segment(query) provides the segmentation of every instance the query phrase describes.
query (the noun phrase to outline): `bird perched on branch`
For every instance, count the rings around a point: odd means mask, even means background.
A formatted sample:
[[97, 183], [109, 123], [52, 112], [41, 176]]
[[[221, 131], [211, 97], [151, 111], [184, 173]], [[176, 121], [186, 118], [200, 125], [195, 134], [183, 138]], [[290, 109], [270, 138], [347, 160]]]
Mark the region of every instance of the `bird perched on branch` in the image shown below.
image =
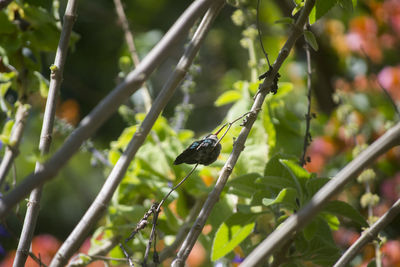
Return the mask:
[[195, 141], [177, 157], [174, 162], [174, 166], [183, 163], [192, 164], [196, 164], [196, 163], [204, 165], [208, 165], [214, 162], [217, 158], [220, 153], [221, 149], [221, 145], [218, 141], [217, 135], [219, 131], [215, 134], [210, 134], [201, 140]]

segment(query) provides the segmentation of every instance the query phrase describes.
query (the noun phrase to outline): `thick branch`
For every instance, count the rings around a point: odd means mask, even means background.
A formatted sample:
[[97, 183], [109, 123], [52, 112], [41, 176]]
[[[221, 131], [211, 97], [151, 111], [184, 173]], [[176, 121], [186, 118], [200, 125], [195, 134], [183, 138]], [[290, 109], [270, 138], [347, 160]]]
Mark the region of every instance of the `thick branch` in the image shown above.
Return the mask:
[[127, 169], [130, 163], [133, 159], [137, 151], [144, 141], [159, 115], [174, 93], [176, 88], [184, 77], [194, 58], [198, 51], [203, 40], [210, 27], [212, 22], [219, 12], [220, 8], [222, 7], [223, 1], [219, 0], [206, 14], [178, 64], [173, 74], [172, 74], [153, 104], [151, 109], [131, 140], [123, 154], [119, 159], [93, 203], [70, 235], [60, 248], [50, 264], [51, 267], [60, 266], [64, 266], [72, 255], [80, 246], [91, 229], [104, 212], [111, 198], [120, 182], [124, 176]]
[[258, 112], [260, 111], [265, 98], [273, 86], [274, 80], [282, 64], [287, 57], [295, 42], [301, 35], [303, 27], [307, 21], [308, 15], [315, 3], [315, 0], [308, 0], [302, 12], [295, 25], [293, 25], [292, 31], [272, 67], [272, 69], [260, 87], [260, 91], [257, 95], [251, 109], [251, 113], [254, 116], [249, 116], [246, 124], [245, 124], [236, 140], [231, 154], [224, 166], [213, 190], [209, 195], [196, 221], [181, 247], [174, 261], [171, 266], [183, 266], [206, 222], [225, 185], [236, 163], [241, 152], [244, 148], [244, 145], [252, 126], [256, 119]]
[[334, 195], [341, 191], [345, 184], [352, 180], [359, 172], [370, 164], [378, 157], [393, 147], [400, 144], [400, 123], [398, 123], [372, 144], [364, 151], [360, 154], [334, 177], [334, 178], [318, 191], [308, 204], [301, 210], [297, 213], [291, 216], [278, 228], [265, 239], [245, 260], [242, 264], [242, 266], [256, 266], [267, 257], [272, 255], [273, 252], [278, 248], [277, 244], [282, 244], [291, 237], [293, 233], [299, 230], [312, 220], [322, 208], [325, 203]]
[[[64, 16], [64, 21], [61, 33], [60, 39], [51, 73], [49, 89], [43, 121], [40, 139], [39, 148], [42, 155], [48, 154], [51, 145], [53, 128], [58, 94], [62, 81], [62, 76], [68, 50], [68, 46], [73, 25], [76, 18], [77, 0], [69, 0], [66, 9]], [[41, 185], [32, 191], [30, 196], [23, 227], [21, 234], [15, 259], [14, 260], [13, 267], [21, 267], [25, 265], [28, 253], [33, 236], [40, 207], [40, 201], [42, 190], [42, 186]], [[39, 172], [43, 167], [41, 163], [37, 162], [36, 164], [35, 173]]]
[[3, 218], [13, 206], [23, 199], [31, 190], [56, 176], [59, 171], [78, 150], [82, 143], [92, 135], [118, 108], [128, 97], [138, 89], [154, 70], [168, 55], [170, 52], [185, 35], [196, 20], [214, 1], [210, 0], [198, 0], [191, 4], [188, 8], [165, 35], [162, 39], [150, 52], [143, 60], [136, 69], [129, 73], [124, 81], [120, 84], [104, 99], [84, 118], [58, 151], [43, 165], [43, 169], [36, 173], [28, 176], [13, 190], [0, 200], [0, 218]]
[[20, 103], [17, 109], [15, 120], [15, 123], [12, 129], [10, 137], [10, 144], [6, 147], [4, 155], [0, 165], [0, 187], [4, 182], [11, 167], [14, 161], [18, 154], [19, 146], [23, 133], [26, 124], [26, 120], [28, 115], [28, 106], [24, 105], [25, 104]]
[[394, 205], [377, 221], [368, 229], [364, 231], [359, 239], [349, 248], [347, 250], [342, 256], [335, 264], [334, 267], [340, 267], [345, 266], [355, 257], [359, 250], [363, 247], [369, 242], [376, 238], [380, 231], [390, 223], [400, 212], [400, 199], [398, 199]]

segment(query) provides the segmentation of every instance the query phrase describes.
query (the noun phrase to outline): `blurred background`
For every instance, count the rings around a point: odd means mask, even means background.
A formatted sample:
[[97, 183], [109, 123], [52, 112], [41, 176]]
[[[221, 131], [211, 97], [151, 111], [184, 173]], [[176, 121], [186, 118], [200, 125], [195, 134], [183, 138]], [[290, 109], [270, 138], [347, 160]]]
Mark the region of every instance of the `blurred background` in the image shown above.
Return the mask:
[[[352, 148], [359, 143], [370, 143], [400, 118], [382, 87], [390, 94], [395, 104], [400, 102], [400, 0], [359, 0], [355, 10], [335, 7], [312, 27], [319, 46], [318, 51], [312, 51], [313, 71], [313, 111], [317, 116], [312, 125], [313, 140], [308, 152], [311, 159], [306, 168], [323, 176], [332, 176], [352, 158]], [[51, 151], [55, 151], [84, 116], [88, 114], [124, 77], [133, 66], [113, 1], [100, 0], [96, 1], [79, 1], [78, 18], [74, 26], [73, 42], [67, 58], [58, 106], [56, 126]], [[215, 22], [187, 78], [168, 105], [163, 114], [175, 129], [189, 129], [194, 131], [196, 137], [201, 137], [221, 124], [232, 104], [220, 105], [214, 103], [222, 93], [233, 88], [235, 81], [250, 79], [249, 56], [247, 50], [242, 47], [243, 32], [247, 27], [255, 25], [254, 9], [257, 1], [239, 1], [245, 10], [252, 10], [246, 15], [252, 19], [243, 25], [231, 18], [237, 8], [227, 4]], [[60, 173], [57, 178], [46, 184], [37, 227], [38, 244], [54, 248], [67, 237], [92, 201], [108, 174], [103, 165], [111, 142], [117, 139], [129, 124], [124, 118], [124, 110], [119, 111], [96, 134], [68, 164]], [[184, 0], [139, 0], [123, 2], [140, 58], [146, 55], [192, 1]], [[294, 5], [293, 1], [262, 1], [260, 16], [264, 44], [272, 63], [285, 40], [289, 26], [275, 21], [291, 14]], [[400, 151], [394, 148], [377, 163], [377, 179], [373, 189], [381, 198], [375, 209], [376, 216], [382, 215], [400, 195]], [[33, 106], [22, 142], [20, 157], [16, 161], [16, 176], [18, 181], [33, 171], [41, 127], [45, 99], [37, 93], [29, 95], [28, 102]], [[301, 38], [280, 72], [282, 77], [280, 81], [292, 83], [296, 94], [292, 96], [302, 103], [301, 112], [306, 105], [304, 40]], [[0, 232], [1, 247], [5, 250], [0, 254], [7, 260], [1, 266], [7, 266], [11, 255], [5, 252], [15, 249], [22, 225], [25, 208], [22, 204], [16, 215], [10, 216]], [[184, 41], [152, 75], [147, 84], [152, 100], [156, 97], [176, 64], [184, 48]], [[385, 248], [388, 256], [386, 266], [400, 266], [399, 218], [387, 229], [391, 240]], [[54, 60], [54, 51], [34, 53], [40, 63], [40, 72], [46, 79], [50, 74], [49, 67]], [[343, 248], [352, 243], [358, 235], [353, 229], [342, 228], [334, 234], [337, 241]], [[362, 189], [356, 183], [349, 186], [349, 191], [340, 197], [365, 211], [359, 201]], [[144, 112], [141, 93], [135, 95], [125, 103], [130, 112]], [[42, 7], [52, 13], [54, 1], [46, 0], [29, 0], [16, 3]], [[267, 70], [258, 41], [255, 44], [258, 57], [259, 74]], [[367, 248], [360, 260], [360, 264], [373, 254]], [[60, 14], [64, 13], [66, 1], [60, 1]], [[12, 178], [9, 174], [8, 187], [12, 186]], [[8, 115], [2, 115], [2, 121], [6, 121]], [[48, 249], [50, 255], [57, 250]]]

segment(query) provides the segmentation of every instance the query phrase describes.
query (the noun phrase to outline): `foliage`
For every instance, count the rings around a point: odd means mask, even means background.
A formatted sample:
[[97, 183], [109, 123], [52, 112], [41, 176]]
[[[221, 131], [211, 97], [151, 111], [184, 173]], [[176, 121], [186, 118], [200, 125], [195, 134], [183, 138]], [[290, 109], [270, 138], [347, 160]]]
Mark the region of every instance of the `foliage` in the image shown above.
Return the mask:
[[[307, 152], [312, 161], [303, 166], [299, 165], [305, 132], [305, 116], [309, 103], [307, 103], [304, 64], [298, 50], [291, 54], [280, 70], [281, 77], [277, 94], [268, 95], [246, 141], [246, 145], [218, 202], [209, 217], [198, 244], [205, 251], [203, 257], [196, 262], [202, 266], [240, 262], [269, 234], [279, 227], [289, 217], [304, 207], [320, 189], [330, 181], [333, 175], [394, 123], [397, 114], [380, 88], [385, 88], [395, 101], [400, 101], [398, 55], [394, 56], [400, 40], [396, 34], [400, 32], [396, 14], [388, 12], [399, 7], [394, 1], [318, 0], [308, 19], [312, 27], [305, 30], [301, 41], [309, 43], [316, 55], [330, 49], [339, 57], [342, 70], [336, 70], [334, 100], [337, 106], [332, 114], [318, 113], [312, 124], [313, 141]], [[189, 114], [201, 113], [183, 100], [172, 112], [167, 110], [155, 123], [150, 134], [132, 161], [105, 214], [92, 235], [90, 247], [94, 250], [113, 238], [126, 239], [154, 202], [158, 202], [191, 170], [191, 166], [172, 164], [176, 156], [201, 135], [188, 127], [194, 119]], [[358, 180], [336, 198], [329, 201], [318, 215], [286, 244], [281, 244], [281, 250], [268, 261], [292, 266], [332, 266], [341, 255], [341, 250], [352, 243], [345, 240], [344, 235], [355, 236], [375, 220], [374, 213], [378, 216], [400, 196], [395, 189], [400, 180], [397, 163], [399, 159], [398, 150], [391, 150], [371, 168], [362, 173]], [[4, 116], [0, 140], [3, 145], [8, 145], [14, 124], [16, 107], [26, 102], [41, 105], [48, 92], [47, 69], [43, 70], [45, 56], [55, 51], [61, 33], [57, 6], [47, 9], [33, 3], [16, 1], [0, 12], [0, 103]], [[236, 39], [235, 53], [228, 54], [241, 63], [227, 67], [222, 67], [224, 75], [216, 86], [209, 89], [211, 98], [206, 100], [225, 113], [220, 116], [208, 116], [214, 121], [202, 129], [219, 128], [223, 123], [232, 121], [249, 111], [260, 84], [256, 74], [265, 72], [268, 67], [261, 55], [255, 22], [256, 12], [253, 1], [230, 1], [233, 24], [242, 31], [241, 40]], [[184, 184], [171, 194], [164, 205], [157, 222], [157, 251], [171, 245], [182, 228], [193, 221], [187, 221], [191, 213], [211, 192], [223, 165], [228, 158], [241, 127], [236, 123], [221, 141], [222, 151], [216, 162], [209, 166], [199, 166]], [[145, 115], [138, 106], [141, 96], [136, 94], [127, 104], [119, 108], [119, 115], [126, 126], [115, 140], [110, 142], [100, 156], [106, 153], [109, 166], [103, 165], [92, 176], [102, 173], [105, 178], [122, 155], [134, 134], [138, 132]], [[294, 19], [282, 16], [273, 1], [266, 1], [260, 9], [261, 20], [267, 27], [261, 26], [262, 41], [272, 59], [276, 56]], [[196, 102], [203, 96], [194, 87], [207, 88], [204, 77], [215, 69], [195, 65], [182, 86], [182, 92]], [[134, 66], [126, 46], [113, 56], [115, 77], [122, 81]], [[147, 227], [125, 245], [134, 259], [142, 260], [152, 227]], [[136, 39], [139, 53], [144, 54], [160, 40], [159, 30], [140, 33]], [[23, 156], [17, 163], [23, 170], [24, 175], [33, 169], [32, 158], [39, 159], [35, 154], [33, 145], [26, 142], [21, 150]], [[211, 47], [223, 47], [220, 36], [221, 28], [210, 32], [210, 42], [197, 61], [201, 66], [203, 55], [208, 60], [217, 54]], [[66, 101], [58, 111], [59, 116], [74, 124], [78, 121], [79, 108]], [[76, 170], [88, 171], [87, 152], [81, 152], [72, 168]], [[62, 122], [56, 140], [56, 147], [73, 127]], [[391, 240], [379, 247], [389, 255], [393, 255], [399, 240]], [[296, 0], [290, 14], [295, 17], [304, 5], [305, 1]], [[34, 133], [25, 140], [30, 140], [38, 136], [38, 115], [34, 113]], [[108, 253], [110, 257], [123, 258], [122, 250], [117, 246]], [[73, 34], [71, 48], [79, 44], [79, 35]], [[389, 17], [379, 18], [379, 10], [386, 10]], [[243, 64], [242, 52], [249, 54], [247, 64]], [[371, 259], [358, 256], [358, 261], [368, 263]], [[386, 257], [385, 261], [395, 265], [396, 259]], [[153, 90], [158, 81], [150, 81], [149, 88]], [[82, 255], [81, 260], [89, 264], [90, 257]], [[396, 234], [387, 234], [389, 239], [396, 239]], [[157, 10], [166, 3], [159, 1]], [[312, 110], [318, 110], [317, 106], [312, 103]], [[140, 1], [148, 9], [150, 4]], [[86, 151], [93, 151], [91, 144]]]

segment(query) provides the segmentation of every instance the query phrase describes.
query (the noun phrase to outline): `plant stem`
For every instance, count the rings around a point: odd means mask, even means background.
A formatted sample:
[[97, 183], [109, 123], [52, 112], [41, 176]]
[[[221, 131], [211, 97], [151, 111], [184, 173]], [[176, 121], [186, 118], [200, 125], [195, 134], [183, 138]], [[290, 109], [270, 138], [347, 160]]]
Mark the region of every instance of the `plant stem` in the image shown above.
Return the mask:
[[304, 8], [295, 25], [293, 26], [292, 31], [274, 63], [272, 68], [262, 84], [261, 84], [250, 112], [255, 115], [249, 116], [234, 144], [233, 149], [227, 161], [221, 171], [215, 187], [209, 195], [197, 219], [177, 254], [177, 256], [170, 266], [184, 266], [185, 262], [200, 234], [214, 206], [219, 199], [219, 197], [236, 163], [241, 152], [244, 148], [245, 142], [261, 108], [266, 96], [272, 89], [276, 75], [282, 64], [287, 57], [295, 42], [301, 35], [303, 27], [308, 19], [308, 15], [315, 3], [315, 0], [308, 0], [306, 3]]
[[333, 178], [323, 187], [318, 191], [306, 206], [297, 213], [292, 215], [273, 232], [260, 244], [252, 252], [241, 265], [246, 267], [251, 266], [255, 266], [270, 256], [271, 256], [274, 251], [280, 247], [276, 244], [282, 244], [291, 237], [293, 233], [298, 231], [301, 229], [315, 217], [329, 199], [336, 194], [341, 191], [345, 184], [352, 180], [362, 170], [373, 162], [378, 157], [393, 147], [400, 144], [400, 123], [398, 123], [361, 153], [352, 161], [348, 164]]
[[[180, 82], [184, 77], [203, 41], [214, 20], [223, 4], [222, 0], [214, 1], [215, 5], [211, 7], [204, 17], [181, 59], [172, 74], [155, 100], [149, 112], [131, 140], [123, 154], [119, 159], [96, 198], [85, 214], [54, 257], [50, 265], [51, 267], [60, 266], [65, 266], [69, 259], [82, 243], [93, 226], [101, 216], [106, 209], [109, 202], [117, 187], [124, 176], [129, 165], [151, 129], [159, 115], [172, 96]], [[192, 5], [191, 8], [201, 8], [197, 5]], [[192, 20], [192, 15], [189, 11]]]
[[357, 254], [359, 250], [363, 247], [369, 242], [376, 238], [380, 231], [390, 223], [400, 212], [400, 200], [399, 198], [388, 211], [369, 228], [370, 229], [365, 230], [357, 241], [353, 243], [351, 247], [347, 249], [340, 259], [335, 263], [334, 267], [343, 267], [347, 265]]
[[[61, 34], [60, 39], [51, 73], [49, 89], [44, 116], [40, 138], [39, 149], [42, 155], [48, 154], [51, 145], [53, 128], [54, 123], [57, 99], [62, 81], [63, 72], [68, 50], [68, 46], [73, 25], [76, 19], [77, 1], [75, 0], [69, 0], [66, 9], [64, 16], [64, 21]], [[42, 192], [42, 186], [40, 185], [31, 192], [20, 238], [16, 255], [14, 260], [13, 267], [21, 267], [25, 265], [30, 246], [33, 236], [40, 207], [40, 200]], [[43, 166], [40, 162], [36, 162], [35, 173], [42, 170]]]
[[306, 55], [307, 61], [307, 94], [308, 104], [307, 113], [305, 117], [306, 119], [306, 129], [304, 138], [303, 151], [300, 161], [300, 165], [303, 166], [306, 164], [306, 155], [307, 149], [310, 143], [311, 138], [310, 129], [310, 125], [312, 117], [311, 116], [311, 103], [312, 81], [312, 76], [311, 59], [310, 50], [310, 46], [306, 41], [305, 48]]
[[[114, 0], [114, 6], [115, 4], [117, 14], [122, 26], [124, 33], [125, 40], [127, 44], [131, 57], [135, 67], [139, 65], [140, 64], [140, 60], [135, 46], [134, 37], [132, 32], [130, 29], [128, 21], [124, 11], [123, 4], [122, 6], [121, 0]], [[147, 112], [150, 110], [151, 106], [151, 102], [152, 102], [149, 91], [145, 83], [143, 87], [144, 88], [138, 89], [142, 91], [143, 100], [146, 111]]]
[[22, 138], [23, 132], [26, 124], [26, 120], [28, 116], [29, 107], [25, 104], [19, 103], [15, 117], [15, 122], [12, 129], [9, 142], [10, 144], [6, 146], [4, 155], [0, 165], [0, 187], [1, 187], [6, 178], [9, 171], [14, 161], [18, 154], [19, 150], [19, 145]]
[[36, 187], [48, 181], [56, 176], [59, 171], [78, 150], [84, 141], [94, 134], [97, 129], [107, 120], [130, 95], [140, 88], [143, 83], [155, 69], [168, 56], [170, 52], [185, 35], [197, 19], [215, 1], [211, 0], [195, 0], [188, 8], [158, 43], [141, 62], [135, 69], [128, 74], [125, 80], [121, 83], [89, 113], [67, 139], [62, 147], [56, 151], [52, 157], [43, 164], [43, 168], [39, 171], [33, 174], [28, 175], [20, 184], [0, 200], [0, 219], [4, 218], [8, 213], [10, 209], [20, 201]]

